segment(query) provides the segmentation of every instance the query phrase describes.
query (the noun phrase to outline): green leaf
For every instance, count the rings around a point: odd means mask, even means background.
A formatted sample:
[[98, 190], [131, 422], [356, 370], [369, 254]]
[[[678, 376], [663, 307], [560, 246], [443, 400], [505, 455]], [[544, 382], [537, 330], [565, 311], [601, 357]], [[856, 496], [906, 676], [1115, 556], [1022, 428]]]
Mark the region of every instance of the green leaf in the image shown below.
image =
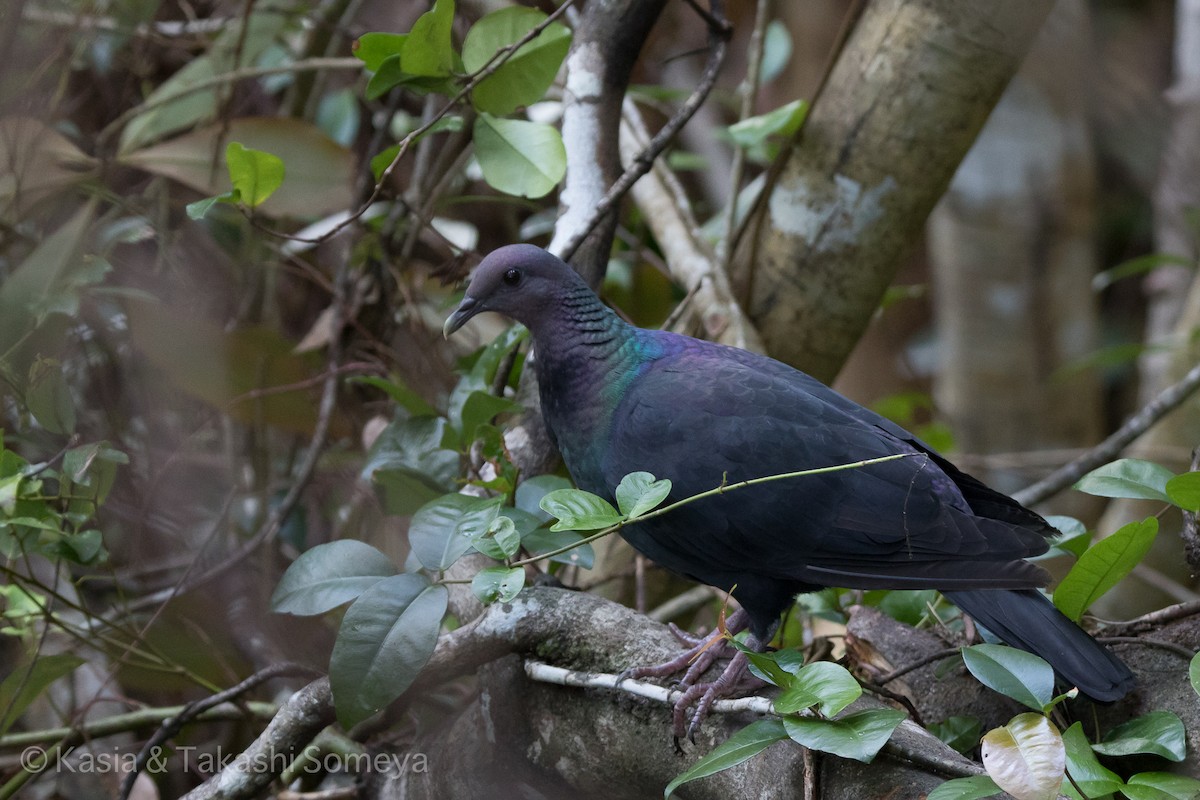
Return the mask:
[[821, 715], [833, 717], [859, 698], [862, 693], [862, 688], [850, 673], [840, 665], [827, 661], [816, 661], [801, 668], [796, 674], [791, 684], [780, 696], [775, 703], [776, 711], [782, 714], [793, 713], [818, 702]]
[[74, 655], [64, 653], [34, 657], [32, 663], [24, 661], [16, 665], [0, 684], [0, 736], [6, 733], [30, 705], [53, 682], [71, 673], [87, 661]]
[[108, 493], [116, 479], [116, 466], [130, 463], [130, 457], [108, 445], [107, 441], [92, 441], [92, 443], [73, 447], [62, 456], [62, 473], [77, 487], [87, 487], [90, 499], [99, 505], [108, 498]]
[[[791, 686], [794, 679], [793, 671], [786, 668], [779, 661], [779, 652], [757, 652], [750, 649], [735, 638], [729, 642], [735, 648], [746, 655], [751, 673], [773, 685], [786, 689]], [[806, 708], [818, 702], [819, 698], [813, 697], [809, 702], [794, 709]], [[792, 699], [792, 704], [800, 702], [801, 698], [797, 697]]]
[[979, 742], [983, 730], [979, 718], [967, 716], [952, 716], [940, 722], [927, 725], [928, 731], [946, 744], [957, 751], [964, 754], [970, 753]]
[[12, 474], [0, 479], [0, 510], [6, 515], [10, 516], [14, 514], [21, 482], [25, 479], [22, 474]]
[[225, 151], [226, 162], [231, 182], [241, 202], [252, 208], [258, 207], [282, 185], [285, 173], [284, 163], [278, 156], [259, 150], [248, 149], [239, 142], [233, 141], [228, 144]]
[[1066, 616], [1075, 621], [1101, 596], [1113, 587], [1140, 562], [1152, 545], [1158, 530], [1158, 521], [1155, 517], [1129, 523], [1090, 547], [1078, 560], [1053, 592], [1053, 602]]
[[261, 57], [278, 39], [292, 21], [290, 13], [282, 13], [278, 3], [256, 3], [244, 28], [242, 15], [236, 15], [225, 25], [205, 54], [190, 60], [149, 94], [143, 104], [147, 108], [128, 123], [122, 131], [118, 151], [122, 155], [151, 142], [165, 138], [171, 134], [216, 118], [225, 91], [215, 86], [174, 98], [183, 90], [243, 67], [256, 65]]
[[1059, 731], [1046, 717], [1039, 713], [1023, 713], [1013, 718], [1006, 726], [989, 731], [982, 739], [982, 759], [985, 769], [998, 786], [1018, 800], [1052, 800], [1057, 797], [1063, 782], [1066, 759], [1064, 743]]
[[1113, 793], [1120, 789], [1124, 783], [1120, 777], [1100, 764], [1083, 730], [1082, 722], [1075, 722], [1062, 735], [1066, 757], [1066, 768], [1072, 779], [1087, 797], [1099, 797]]
[[[396, 86], [406, 82], [408, 75], [404, 71], [401, 65], [401, 56], [393, 55], [383, 61], [369, 80], [364, 93], [368, 100], [378, 99]], [[400, 148], [397, 144], [396, 151]]]
[[791, 58], [793, 50], [792, 37], [785, 24], [778, 20], [772, 20], [767, 26], [764, 37], [762, 58], [760, 70], [760, 84], [764, 85], [780, 75]]
[[577, 489], [561, 489], [549, 493], [540, 499], [539, 506], [558, 520], [550, 529], [554, 531], [567, 530], [596, 530], [606, 528], [616, 524], [624, 519], [607, 501], [596, 495]]
[[1190, 682], [1194, 691], [1200, 696], [1200, 651], [1193, 656], [1190, 662], [1189, 673]]
[[411, 75], [429, 77], [449, 77], [456, 66], [457, 61], [451, 38], [454, 9], [454, 0], [436, 0], [433, 9], [419, 16], [401, 47], [400, 55], [404, 72]]
[[539, 199], [555, 188], [565, 175], [566, 163], [565, 147], [558, 131], [550, 125], [522, 120], [503, 119], [482, 111], [475, 119], [473, 133], [477, 159], [486, 182], [497, 190], [511, 195]]
[[1046, 520], [1050, 525], [1061, 532], [1061, 536], [1052, 539], [1051, 548], [1045, 555], [1032, 559], [1036, 560], [1058, 556], [1064, 552], [1069, 553], [1077, 559], [1085, 552], [1090, 545], [1092, 540], [1091, 534], [1080, 520], [1068, 516], [1054, 515], [1047, 515]]
[[330, 660], [330, 681], [339, 722], [347, 729], [375, 713], [402, 694], [412, 683], [433, 652], [447, 604], [447, 593], [444, 586], [431, 584], [420, 574], [406, 573], [383, 579], [364, 592], [347, 610], [339, 630]]
[[480, 350], [477, 357], [453, 389], [447, 404], [447, 417], [454, 422], [455, 430], [461, 431], [465, 405], [470, 397], [476, 392], [489, 392], [500, 366], [507, 358], [528, 336], [528, 330], [521, 325], [513, 325]]
[[386, 513], [403, 516], [411, 515], [425, 504], [451, 491], [460, 466], [460, 456], [456, 451], [443, 448], [442, 442], [446, 435], [447, 421], [437, 416], [417, 416], [392, 421], [377, 438], [372, 446], [361, 474], [364, 479], [371, 480], [379, 490], [381, 503]]
[[25, 400], [30, 411], [41, 426], [52, 433], [68, 435], [74, 432], [76, 421], [75, 408], [60, 361], [38, 357], [31, 366]]
[[397, 375], [386, 379], [375, 376], [354, 376], [347, 379], [347, 384], [362, 384], [376, 388], [384, 392], [399, 406], [414, 416], [430, 418], [438, 416], [436, 409], [432, 406], [414, 390], [409, 387]]
[[483, 568], [474, 577], [471, 584], [472, 591], [479, 600], [486, 605], [496, 602], [509, 602], [514, 599], [524, 586], [525, 578], [525, 572], [523, 568], [519, 567], [510, 568], [501, 566]]
[[652, 474], [647, 472], [633, 472], [623, 477], [615, 492], [615, 495], [620, 511], [628, 517], [640, 516], [659, 506], [669, 495], [672, 485], [669, 479], [656, 480]]
[[553, 516], [541, 508], [540, 501], [546, 495], [556, 490], [572, 488], [569, 480], [560, 476], [545, 474], [524, 480], [518, 485], [515, 495], [515, 503], [516, 507], [538, 518], [543, 522], [549, 522]]
[[1167, 483], [1165, 489], [1171, 503], [1187, 511], [1195, 512], [1200, 511], [1200, 471], [1192, 471], [1172, 477]]
[[491, 523], [486, 532], [472, 540], [472, 545], [480, 552], [497, 560], [514, 557], [521, 545], [521, 538], [513, 520], [507, 516], [499, 516]]
[[409, 34], [397, 34], [378, 32], [370, 32], [361, 36], [352, 43], [352, 54], [363, 61], [365, 68], [373, 72], [378, 71], [382, 63], [390, 57], [399, 57]]
[[[523, 45], [472, 91], [472, 103], [477, 110], [500, 116], [510, 114], [519, 107], [526, 106], [541, 100], [554, 79], [570, 46], [571, 32], [564, 26], [556, 22], [550, 24], [534, 38]], [[468, 73], [475, 73], [484, 67], [500, 49], [514, 44], [546, 19], [546, 14], [535, 9], [512, 6], [495, 11], [483, 17], [469, 31], [464, 42], [462, 57], [464, 67]]]
[[271, 598], [271, 607], [274, 612], [301, 615], [318, 615], [352, 600], [381, 580], [396, 574], [396, 568], [387, 556], [372, 546], [358, 540], [339, 540], [318, 545], [304, 552], [286, 570]]
[[1196, 800], [1200, 795], [1200, 781], [1194, 778], [1162, 772], [1143, 772], [1131, 776], [1122, 791], [1132, 800], [1164, 800], [1163, 795], [1174, 800]]
[[1194, 259], [1171, 254], [1159, 253], [1154, 253], [1135, 257], [1095, 275], [1092, 280], [1092, 288], [1096, 291], [1101, 291], [1119, 280], [1149, 272], [1163, 265], [1174, 265], [1195, 268], [1196, 264]]
[[670, 782], [664, 790], [664, 798], [670, 798], [673, 792], [683, 784], [723, 771], [746, 761], [773, 744], [788, 738], [782, 722], [776, 719], [763, 719], [752, 723], [734, 734]]
[[728, 127], [729, 138], [741, 148], [750, 148], [763, 145], [770, 136], [788, 137], [795, 133], [803, 122], [808, 109], [808, 103], [803, 100], [795, 100], [767, 113], [742, 120]]
[[[57, 311], [74, 314], [74, 308], [61, 309], [65, 297], [76, 297], [78, 288], [88, 282], [79, 275], [84, 262], [83, 251], [91, 226], [94, 208], [89, 202], [60, 227], [47, 234], [16, 268], [11, 268], [0, 285], [0, 354], [12, 367], [19, 363], [12, 358], [13, 352], [34, 328], [45, 323], [47, 317]], [[32, 365], [36, 351], [28, 360], [20, 362], [20, 372], [25, 372], [27, 363]]]
[[467, 396], [461, 408], [461, 415], [457, 420], [451, 419], [454, 426], [460, 433], [462, 444], [468, 447], [477, 437], [476, 433], [480, 425], [488, 424], [497, 414], [514, 412], [521, 409], [520, 404], [507, 398], [495, 395], [488, 391], [476, 390]]
[[916, 626], [930, 614], [929, 609], [938, 601], [938, 593], [934, 590], [910, 590], [896, 591], [886, 591], [879, 600], [879, 608], [894, 619], [909, 625]]
[[941, 784], [927, 795], [926, 800], [977, 800], [998, 794], [1003, 792], [988, 775], [970, 777], [948, 780]]
[[[228, 188], [223, 173], [212, 170], [212, 153], [220, 150], [226, 141], [238, 141], [246, 147], [272, 154], [287, 164], [287, 179], [259, 210], [266, 215], [313, 218], [344, 211], [355, 202], [354, 182], [358, 167], [353, 153], [347, 148], [340, 146], [309, 121], [283, 117], [236, 117], [225, 124], [217, 124], [192, 131], [147, 148], [121, 155], [119, 163], [178, 181], [206, 196], [218, 195]], [[240, 192], [242, 202], [248, 202], [245, 192]]]
[[1107, 756], [1122, 756], [1140, 754], [1154, 754], [1178, 763], [1186, 757], [1186, 738], [1184, 725], [1178, 716], [1168, 711], [1154, 711], [1126, 722], [1109, 731], [1101, 742], [1091, 746], [1094, 751]]
[[1122, 458], [1091, 471], [1073, 485], [1075, 489], [1097, 496], [1157, 500], [1170, 503], [1165, 484], [1175, 475], [1171, 471], [1155, 463], [1138, 459]]
[[803, 746], [866, 763], [870, 763], [886, 743], [894, 730], [906, 717], [903, 712], [891, 709], [869, 709], [847, 715], [837, 720], [830, 720], [792, 716], [785, 716], [782, 723], [790, 738]]
[[475, 538], [486, 532], [499, 513], [502, 498], [481, 498], [460, 494], [448, 494], [425, 505], [413, 515], [409, 529], [409, 540], [413, 553], [425, 568], [433, 570], [445, 570], [470, 549]]
[[1053, 699], [1054, 673], [1049, 664], [1034, 654], [1003, 645], [981, 644], [962, 649], [963, 660], [970, 672], [983, 684], [1039, 712]]
[[232, 204], [236, 204], [240, 195], [232, 190], [219, 195], [212, 196], [190, 203], [185, 206], [185, 211], [189, 218], [193, 220], [203, 220], [214, 206], [220, 203]]
[[71, 562], [83, 565], [89, 565], [101, 562], [106, 556], [103, 546], [103, 539], [100, 531], [93, 529], [89, 529], [66, 535], [58, 544], [58, 553]]

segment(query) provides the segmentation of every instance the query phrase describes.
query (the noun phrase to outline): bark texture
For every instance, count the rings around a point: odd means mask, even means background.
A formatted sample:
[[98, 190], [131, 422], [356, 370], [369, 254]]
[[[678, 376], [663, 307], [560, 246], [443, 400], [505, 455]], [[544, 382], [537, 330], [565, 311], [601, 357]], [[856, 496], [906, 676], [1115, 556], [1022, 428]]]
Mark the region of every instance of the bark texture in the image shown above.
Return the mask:
[[738, 277], [749, 299], [748, 313], [758, 325], [769, 353], [828, 382], [854, 347], [900, 263], [918, 237], [926, 219], [1031, 44], [1052, 3], [980, 0], [876, 0], [867, 3], [813, 106], [807, 122], [756, 212], [738, 254]]

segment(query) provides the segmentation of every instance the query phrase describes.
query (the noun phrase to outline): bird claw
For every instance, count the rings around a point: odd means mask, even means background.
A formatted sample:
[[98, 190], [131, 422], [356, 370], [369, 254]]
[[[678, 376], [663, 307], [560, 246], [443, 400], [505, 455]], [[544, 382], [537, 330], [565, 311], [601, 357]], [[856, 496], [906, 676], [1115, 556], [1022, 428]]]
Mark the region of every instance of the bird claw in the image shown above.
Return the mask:
[[[747, 670], [748, 660], [744, 654], [735, 652], [728, 666], [716, 680], [702, 683], [698, 681], [718, 659], [731, 653], [732, 648], [723, 640], [745, 628], [748, 622], [743, 610], [732, 614], [722, 628], [704, 637], [694, 637], [671, 625], [672, 631], [684, 644], [691, 644], [690, 648], [675, 658], [661, 664], [627, 669], [618, 675], [618, 681], [648, 677], [663, 678], [683, 672], [682, 678], [670, 682], [672, 688], [677, 687], [682, 693], [675, 703], [672, 714], [675, 749], [677, 753], [683, 753], [679, 741], [685, 737], [695, 745], [695, 735], [717, 699], [732, 693], [738, 689]], [[696, 708], [690, 716], [687, 712], [694, 704]]]

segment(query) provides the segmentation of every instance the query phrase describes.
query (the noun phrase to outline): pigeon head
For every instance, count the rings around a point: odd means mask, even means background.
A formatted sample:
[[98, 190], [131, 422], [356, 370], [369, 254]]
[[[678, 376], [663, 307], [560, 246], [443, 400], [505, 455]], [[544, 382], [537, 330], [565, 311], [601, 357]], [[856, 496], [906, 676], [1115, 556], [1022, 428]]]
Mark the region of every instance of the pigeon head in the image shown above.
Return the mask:
[[564, 292], [585, 285], [580, 277], [562, 260], [540, 248], [525, 244], [516, 244], [497, 249], [484, 258], [475, 271], [460, 305], [447, 319], [442, 330], [447, 338], [478, 313], [490, 311], [505, 315], [533, 329], [553, 312]]

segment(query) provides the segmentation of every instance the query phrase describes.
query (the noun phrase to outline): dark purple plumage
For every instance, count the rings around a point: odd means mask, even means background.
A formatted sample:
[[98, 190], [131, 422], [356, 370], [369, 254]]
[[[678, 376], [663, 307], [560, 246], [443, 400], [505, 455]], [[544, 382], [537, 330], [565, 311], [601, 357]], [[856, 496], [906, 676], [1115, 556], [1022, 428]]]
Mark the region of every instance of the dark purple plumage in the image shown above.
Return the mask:
[[734, 586], [756, 643], [765, 644], [794, 594], [828, 586], [871, 589], [938, 589], [1008, 643], [1038, 653], [1053, 665], [1064, 681], [1098, 700], [1116, 700], [1132, 687], [1133, 677], [1126, 666], [1062, 615], [1035, 590], [1049, 577], [1024, 558], [1045, 552], [1054, 530], [1038, 515], [958, 470], [904, 429], [849, 400], [809, 376], [768, 357], [674, 334], [631, 327], [610, 311], [566, 264], [537, 247], [514, 244], [491, 253], [479, 266], [459, 309], [445, 322], [447, 336], [480, 311], [497, 311], [523, 323], [532, 330], [543, 415], [578, 486], [612, 500], [616, 484], [629, 472], [643, 470], [672, 480], [671, 501], [697, 494], [721, 483], [900, 454], [908, 457], [856, 469], [769, 483], [709, 499], [622, 531], [636, 548], [664, 567], [727, 591]]

